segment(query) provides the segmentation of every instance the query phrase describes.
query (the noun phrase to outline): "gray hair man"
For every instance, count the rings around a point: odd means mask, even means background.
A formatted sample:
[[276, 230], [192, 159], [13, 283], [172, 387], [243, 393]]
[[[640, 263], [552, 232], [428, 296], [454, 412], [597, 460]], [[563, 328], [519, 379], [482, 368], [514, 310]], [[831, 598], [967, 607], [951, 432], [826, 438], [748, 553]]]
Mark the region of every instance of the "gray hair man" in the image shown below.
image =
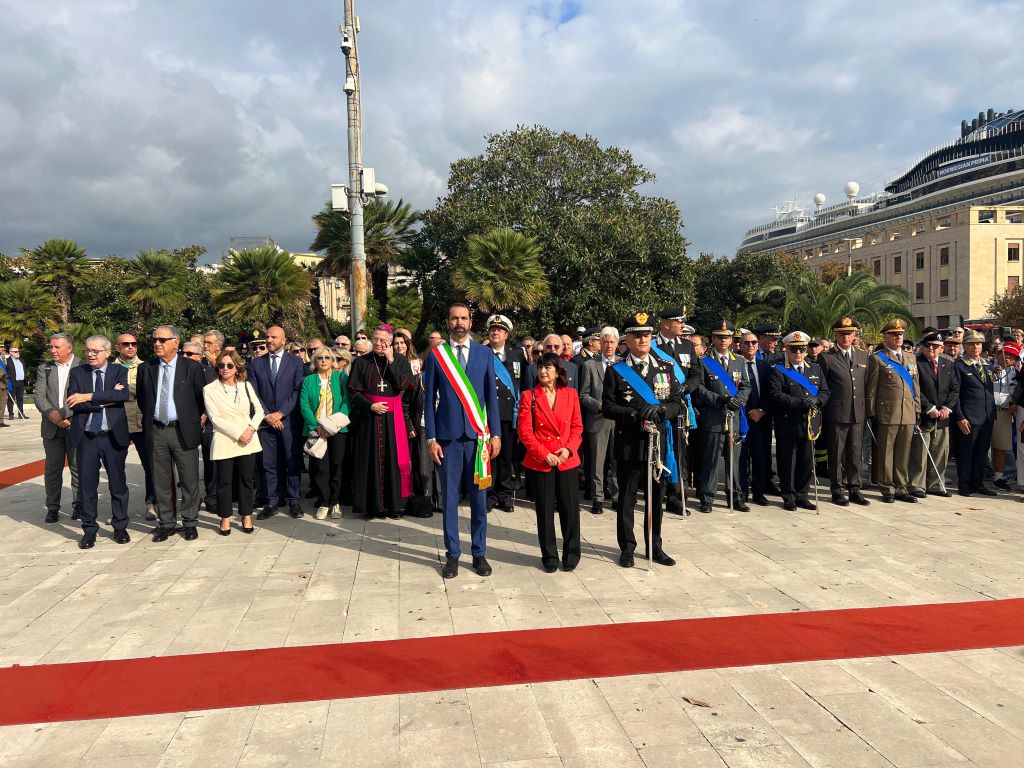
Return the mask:
[[615, 423], [602, 414], [602, 402], [605, 377], [610, 367], [619, 361], [616, 352], [619, 341], [619, 333], [615, 327], [606, 326], [600, 329], [600, 352], [585, 359], [583, 363], [583, 375], [579, 395], [584, 431], [583, 435], [584, 445], [583, 457], [585, 464], [585, 497], [592, 501], [591, 514], [603, 514], [605, 503], [610, 501], [617, 492], [615, 460], [610, 449]]
[[73, 354], [74, 338], [66, 333], [58, 333], [50, 337], [49, 348], [51, 360], [39, 366], [34, 389], [35, 405], [42, 415], [41, 434], [44, 450], [44, 479], [47, 513], [45, 519], [47, 523], [58, 523], [63, 481], [63, 469], [66, 462], [70, 469], [73, 500], [72, 520], [79, 520], [80, 514], [79, 481], [77, 463], [73, 449], [68, 440], [68, 431], [71, 425], [72, 411], [65, 403], [71, 370], [83, 362]]

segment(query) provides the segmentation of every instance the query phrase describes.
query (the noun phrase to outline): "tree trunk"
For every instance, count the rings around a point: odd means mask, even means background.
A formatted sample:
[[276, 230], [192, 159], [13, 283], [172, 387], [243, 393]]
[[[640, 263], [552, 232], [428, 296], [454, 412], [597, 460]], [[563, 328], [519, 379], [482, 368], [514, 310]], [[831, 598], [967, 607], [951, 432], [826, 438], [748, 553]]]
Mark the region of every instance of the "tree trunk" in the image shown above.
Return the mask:
[[63, 281], [57, 281], [54, 286], [54, 295], [60, 308], [62, 326], [66, 326], [70, 322], [71, 308], [70, 287]]
[[382, 322], [388, 322], [388, 287], [389, 269], [386, 264], [380, 265], [375, 264], [369, 269], [370, 273], [371, 285], [374, 299], [377, 304], [379, 317]]
[[310, 305], [318, 328], [325, 339], [330, 336], [330, 332], [325, 312], [322, 303], [320, 282], [317, 276], [313, 274], [313, 280], [310, 297]]

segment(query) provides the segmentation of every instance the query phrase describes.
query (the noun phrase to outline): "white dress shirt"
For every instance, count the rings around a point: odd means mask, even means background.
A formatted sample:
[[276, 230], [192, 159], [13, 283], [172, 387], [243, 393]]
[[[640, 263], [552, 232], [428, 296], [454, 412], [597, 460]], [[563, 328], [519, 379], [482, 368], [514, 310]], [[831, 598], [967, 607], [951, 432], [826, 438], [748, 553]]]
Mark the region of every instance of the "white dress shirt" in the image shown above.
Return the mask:
[[59, 406], [62, 410], [65, 406], [65, 400], [69, 377], [72, 366], [72, 359], [65, 363], [56, 363], [58, 374], [58, 396]]

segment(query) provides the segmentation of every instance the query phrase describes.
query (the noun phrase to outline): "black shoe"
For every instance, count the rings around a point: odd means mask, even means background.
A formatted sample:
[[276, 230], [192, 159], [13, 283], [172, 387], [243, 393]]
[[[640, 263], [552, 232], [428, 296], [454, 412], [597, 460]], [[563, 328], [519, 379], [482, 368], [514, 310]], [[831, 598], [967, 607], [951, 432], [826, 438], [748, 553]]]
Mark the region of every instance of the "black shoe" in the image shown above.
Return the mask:
[[184, 528], [182, 534], [182, 538], [188, 541], [192, 541], [198, 539], [198, 530], [195, 526]]
[[674, 559], [663, 552], [655, 551], [652, 556], [652, 561], [660, 565], [668, 567], [674, 566], [676, 562]]
[[298, 519], [303, 517], [303, 510], [299, 504], [290, 505], [289, 512], [293, 518]]
[[558, 565], [543, 565], [543, 568], [546, 573], [555, 573], [558, 569]]
[[917, 498], [909, 493], [903, 492], [898, 493], [894, 494], [894, 499], [906, 503], [917, 503]]
[[459, 562], [458, 558], [454, 558], [449, 556], [450, 557], [446, 557], [446, 561], [441, 571], [442, 577], [446, 579], [455, 578], [458, 574], [459, 566]]
[[1000, 479], [993, 482], [994, 486], [998, 489], [1007, 492], [1011, 492], [1011, 487], [1006, 479]]
[[255, 530], [254, 526], [247, 527], [243, 526], [242, 526], [241, 530], [245, 533], [248, 534], [252, 534]]
[[760, 506], [768, 506], [769, 502], [767, 498], [763, 495], [756, 495], [752, 498], [754, 503]]
[[113, 535], [113, 539], [115, 543], [120, 544], [126, 544], [130, 542], [131, 538], [129, 532], [126, 530], [116, 530]]
[[745, 502], [741, 501], [734, 506], [734, 510], [740, 512], [747, 512], [751, 509]]
[[76, 521], [80, 520], [80, 511], [78, 507], [74, 507], [71, 516], [71, 520]]
[[269, 518], [275, 514], [276, 510], [271, 506], [267, 504], [257, 515], [257, 519], [264, 520]]
[[601, 502], [594, 502], [590, 510], [591, 514], [595, 515], [599, 515], [603, 514], [603, 506]]
[[805, 510], [814, 511], [817, 509], [816, 505], [808, 500], [797, 500], [797, 507]]
[[231, 533], [231, 528], [227, 528], [229, 529], [218, 529], [218, 534], [222, 536], [229, 536]]
[[634, 558], [633, 554], [628, 552], [622, 552], [618, 561], [620, 566], [624, 568], [631, 568], [635, 566]]
[[96, 537], [95, 533], [86, 533], [81, 538], [78, 545], [80, 549], [91, 549], [95, 544]]
[[838, 506], [845, 507], [849, 506], [850, 502], [845, 496], [839, 495], [832, 495], [832, 503]]
[[995, 496], [999, 495], [995, 492], [985, 487], [981, 487], [975, 491], [977, 493], [981, 495], [988, 496]]
[[856, 504], [863, 506], [870, 505], [870, 502], [858, 491], [851, 491], [849, 497], [850, 502]]
[[701, 503], [699, 506], [699, 511], [702, 513], [711, 513], [711, 505]]
[[511, 500], [506, 500], [502, 502], [499, 502], [496, 506], [496, 508], [504, 512], [509, 513], [513, 512], [514, 510]]
[[888, 504], [894, 503], [894, 496], [891, 494], [883, 493], [881, 498], [882, 498], [883, 503], [890, 503]]
[[789, 511], [794, 511], [798, 508], [794, 502], [786, 501], [784, 504], [784, 510]]
[[155, 543], [159, 543], [167, 540], [173, 533], [174, 529], [163, 527], [159, 527], [154, 530], [152, 537], [152, 541]]
[[781, 491], [774, 482], [769, 482], [765, 490], [765, 494], [777, 495], [781, 495]]
[[916, 489], [911, 492], [912, 496], [916, 498], [921, 499], [927, 498], [927, 494], [925, 491]]
[[45, 523], [55, 523], [59, 522], [59, 510], [48, 510], [45, 519]]
[[479, 576], [486, 577], [492, 574], [492, 568], [484, 556], [473, 557], [472, 564], [473, 569]]
[[958, 492], [960, 496], [968, 497], [972, 497], [973, 496], [973, 492], [969, 490], [963, 489], [958, 489]]
[[942, 489], [938, 490], [929, 492], [930, 495], [947, 498], [951, 497], [952, 493], [948, 490], [943, 490]]
[[276, 503], [277, 508], [284, 508], [288, 505], [285, 499], [281, 499], [279, 498]]

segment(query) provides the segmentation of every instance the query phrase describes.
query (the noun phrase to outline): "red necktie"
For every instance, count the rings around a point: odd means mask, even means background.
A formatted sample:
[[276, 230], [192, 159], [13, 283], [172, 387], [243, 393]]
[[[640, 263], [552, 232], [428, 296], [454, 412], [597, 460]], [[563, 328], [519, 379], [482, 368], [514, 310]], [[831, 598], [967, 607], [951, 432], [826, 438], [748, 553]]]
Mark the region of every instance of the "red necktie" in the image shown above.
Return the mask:
[[933, 359], [932, 364], [933, 362], [933, 371], [936, 378], [938, 377], [938, 369], [937, 360]]

